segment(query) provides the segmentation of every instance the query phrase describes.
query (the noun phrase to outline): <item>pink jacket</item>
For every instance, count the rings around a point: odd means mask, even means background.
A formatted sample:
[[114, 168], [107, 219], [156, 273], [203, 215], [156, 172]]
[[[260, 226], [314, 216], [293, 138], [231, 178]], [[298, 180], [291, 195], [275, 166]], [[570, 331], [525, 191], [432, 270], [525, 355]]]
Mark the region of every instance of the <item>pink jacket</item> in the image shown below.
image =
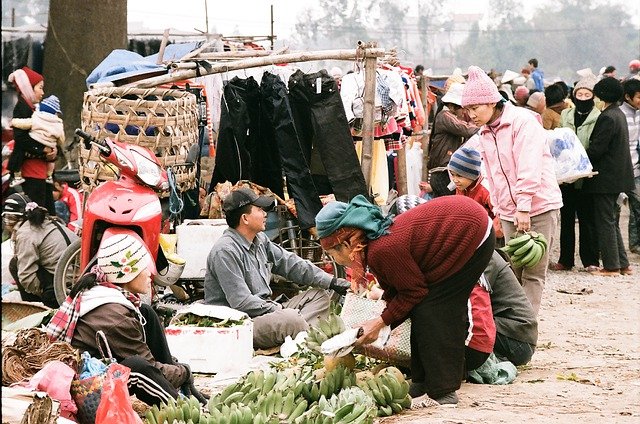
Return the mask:
[[490, 128], [487, 124], [480, 128], [480, 148], [486, 168], [495, 213], [502, 219], [513, 221], [516, 211], [528, 211], [532, 217], [562, 207], [562, 198], [555, 174], [554, 162], [546, 142], [546, 131], [529, 111], [506, 103], [499, 123], [496, 128]]

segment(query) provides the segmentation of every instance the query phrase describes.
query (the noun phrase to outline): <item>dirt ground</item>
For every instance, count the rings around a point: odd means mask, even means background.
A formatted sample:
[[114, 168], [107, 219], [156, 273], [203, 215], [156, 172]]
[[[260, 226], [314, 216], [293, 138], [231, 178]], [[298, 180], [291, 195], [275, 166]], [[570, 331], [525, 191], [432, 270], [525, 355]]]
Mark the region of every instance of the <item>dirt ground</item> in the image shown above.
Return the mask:
[[[538, 348], [530, 364], [519, 369], [519, 375], [512, 384], [504, 386], [481, 385], [464, 383], [458, 393], [460, 401], [456, 407], [438, 407], [414, 411], [406, 411], [399, 415], [379, 420], [385, 424], [429, 423], [512, 423], [517, 421], [535, 423], [640, 423], [640, 256], [627, 251], [635, 276], [596, 277], [575, 268], [570, 272], [549, 272], [539, 316], [539, 337]], [[628, 208], [623, 208], [621, 226], [626, 247]], [[552, 258], [558, 259], [557, 243]]]

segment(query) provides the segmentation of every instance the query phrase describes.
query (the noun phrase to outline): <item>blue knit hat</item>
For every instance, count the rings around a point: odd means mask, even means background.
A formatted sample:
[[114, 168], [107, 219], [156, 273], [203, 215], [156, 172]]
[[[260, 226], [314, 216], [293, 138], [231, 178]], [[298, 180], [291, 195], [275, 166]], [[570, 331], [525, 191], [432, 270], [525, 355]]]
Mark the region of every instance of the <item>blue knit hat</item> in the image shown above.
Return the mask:
[[60, 103], [59, 99], [54, 95], [50, 95], [41, 101], [38, 109], [42, 112], [54, 114], [62, 114]]
[[448, 166], [449, 171], [463, 177], [475, 180], [480, 176], [481, 164], [481, 157], [479, 152], [471, 148], [463, 146], [454, 152], [450, 159]]

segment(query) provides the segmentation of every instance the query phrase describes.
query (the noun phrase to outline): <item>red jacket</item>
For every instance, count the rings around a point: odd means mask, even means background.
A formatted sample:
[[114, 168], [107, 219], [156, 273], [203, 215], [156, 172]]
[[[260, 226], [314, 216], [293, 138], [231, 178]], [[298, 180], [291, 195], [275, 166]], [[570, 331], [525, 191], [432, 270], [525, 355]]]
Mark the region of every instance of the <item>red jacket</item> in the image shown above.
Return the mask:
[[469, 300], [468, 317], [469, 321], [468, 336], [466, 342], [468, 347], [484, 353], [491, 353], [494, 347], [496, 336], [496, 328], [493, 316], [490, 295], [488, 291], [480, 283], [476, 283], [470, 295]]
[[83, 195], [84, 194], [73, 188], [69, 187], [67, 183], [62, 184], [63, 188], [59, 200], [66, 204], [68, 206], [70, 214], [69, 224], [67, 225], [70, 229], [75, 230], [76, 226], [72, 223], [83, 217], [82, 216], [83, 206]]
[[387, 234], [368, 242], [366, 262], [373, 274], [377, 277], [388, 305], [381, 315], [385, 324], [394, 324], [405, 319], [412, 308], [428, 294], [430, 284], [437, 283], [459, 271], [473, 255], [485, 236], [489, 222], [486, 211], [473, 200], [460, 196], [443, 196], [420, 205], [396, 217]]
[[490, 218], [494, 218], [495, 216], [493, 212], [493, 206], [490, 199], [490, 193], [482, 184], [483, 177], [479, 176], [477, 180], [464, 190], [460, 190], [456, 189], [456, 195], [462, 195], [471, 198], [485, 208]]

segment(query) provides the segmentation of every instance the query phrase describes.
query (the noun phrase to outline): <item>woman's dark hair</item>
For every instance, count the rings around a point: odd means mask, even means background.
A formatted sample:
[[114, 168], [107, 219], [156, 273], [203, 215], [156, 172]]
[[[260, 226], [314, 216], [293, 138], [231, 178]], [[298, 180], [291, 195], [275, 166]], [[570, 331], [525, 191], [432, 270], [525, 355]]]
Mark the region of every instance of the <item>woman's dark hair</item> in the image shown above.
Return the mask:
[[47, 209], [39, 206], [35, 208], [30, 210], [25, 210], [24, 215], [23, 214], [25, 220], [29, 221], [31, 225], [37, 227], [41, 228], [43, 223], [47, 219], [51, 220], [55, 220], [59, 223], [66, 226], [66, 223], [57, 216], [50, 216]]
[[242, 215], [250, 213], [253, 206], [251, 203], [231, 211], [227, 212], [225, 217], [228, 226], [235, 229], [239, 224], [240, 219]]
[[71, 290], [69, 294], [70, 297], [73, 298], [80, 292], [87, 290], [97, 285], [97, 278], [96, 274], [92, 273], [87, 273], [80, 277]]
[[30, 224], [36, 227], [42, 227], [43, 223], [48, 216], [48, 212], [46, 208], [38, 206], [33, 209], [29, 210], [25, 210], [24, 214], [24, 218], [30, 222]]

